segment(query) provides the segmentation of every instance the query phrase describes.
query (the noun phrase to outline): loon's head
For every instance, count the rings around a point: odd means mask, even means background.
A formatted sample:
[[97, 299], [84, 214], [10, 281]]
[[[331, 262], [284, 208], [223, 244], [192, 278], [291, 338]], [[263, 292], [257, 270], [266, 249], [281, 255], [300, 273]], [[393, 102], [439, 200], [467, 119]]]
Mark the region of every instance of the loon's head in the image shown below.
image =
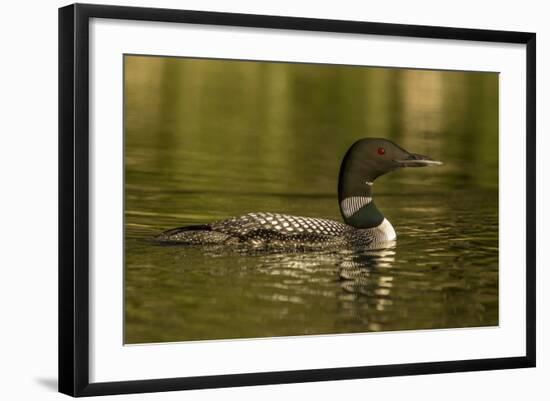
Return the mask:
[[409, 152], [389, 140], [381, 138], [364, 138], [355, 142], [350, 148], [343, 159], [341, 167], [341, 178], [346, 178], [364, 184], [368, 181], [372, 183], [375, 179], [382, 175], [400, 168], [409, 167], [422, 167], [436, 165], [441, 165], [442, 163], [434, 160], [427, 156]]
[[[370, 227], [375, 224], [379, 224], [383, 216], [375, 208], [373, 203], [365, 208], [372, 201], [371, 187], [376, 178], [389, 172], [406, 167], [421, 167], [439, 165], [443, 163], [434, 160], [427, 156], [409, 152], [389, 140], [381, 138], [364, 138], [355, 142], [347, 152], [341, 164], [339, 177], [338, 192], [339, 201], [344, 219], [348, 224], [358, 227]], [[350, 200], [348, 205], [343, 208], [342, 203], [346, 199]], [[367, 210], [368, 214], [368, 220], [365, 216]], [[359, 216], [362, 218], [358, 222]]]

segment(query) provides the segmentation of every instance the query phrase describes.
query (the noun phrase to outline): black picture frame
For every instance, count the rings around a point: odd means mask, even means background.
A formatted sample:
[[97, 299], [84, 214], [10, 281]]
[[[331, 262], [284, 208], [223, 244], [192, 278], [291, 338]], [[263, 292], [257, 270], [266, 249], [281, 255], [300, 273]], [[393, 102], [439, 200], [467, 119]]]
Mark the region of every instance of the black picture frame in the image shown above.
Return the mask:
[[[59, 391], [72, 396], [84, 396], [210, 388], [365, 378], [534, 367], [536, 362], [535, 271], [536, 217], [535, 190], [536, 37], [535, 33], [409, 25], [273, 16], [98, 5], [74, 4], [59, 9]], [[516, 357], [386, 365], [237, 374], [112, 382], [90, 383], [89, 376], [89, 134], [89, 70], [89, 23], [91, 18], [150, 21], [329, 32], [526, 44], [526, 150], [527, 154], [526, 179], [527, 192], [526, 229], [526, 355]]]

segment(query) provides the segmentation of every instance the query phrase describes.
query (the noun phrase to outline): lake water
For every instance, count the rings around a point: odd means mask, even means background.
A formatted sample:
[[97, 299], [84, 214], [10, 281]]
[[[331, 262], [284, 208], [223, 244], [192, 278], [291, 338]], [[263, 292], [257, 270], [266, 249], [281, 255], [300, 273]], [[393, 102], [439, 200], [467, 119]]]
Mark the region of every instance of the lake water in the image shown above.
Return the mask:
[[[493, 73], [470, 73], [277, 63], [264, 63], [125, 56], [125, 343], [134, 343], [305, 335], [378, 331], [491, 326], [498, 325], [498, 75]], [[228, 248], [206, 248], [154, 245], [149, 239], [164, 229], [191, 224], [200, 224], [255, 211], [275, 212], [340, 220], [337, 197], [338, 168], [345, 151], [356, 140], [364, 136], [387, 137], [411, 152], [426, 154], [446, 163], [438, 168], [404, 169], [379, 178], [373, 187], [376, 204], [394, 226], [398, 237], [395, 246], [375, 251], [330, 250], [302, 253], [248, 254]]]

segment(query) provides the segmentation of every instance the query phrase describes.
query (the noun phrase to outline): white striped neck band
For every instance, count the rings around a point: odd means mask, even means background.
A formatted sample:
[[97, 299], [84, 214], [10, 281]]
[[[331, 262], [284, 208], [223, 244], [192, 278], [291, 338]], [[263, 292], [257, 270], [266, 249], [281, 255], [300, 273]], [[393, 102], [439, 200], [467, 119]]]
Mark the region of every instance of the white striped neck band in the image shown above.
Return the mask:
[[354, 214], [360, 209], [368, 204], [372, 201], [372, 197], [360, 196], [354, 196], [343, 199], [341, 203], [341, 208], [342, 212], [347, 219]]

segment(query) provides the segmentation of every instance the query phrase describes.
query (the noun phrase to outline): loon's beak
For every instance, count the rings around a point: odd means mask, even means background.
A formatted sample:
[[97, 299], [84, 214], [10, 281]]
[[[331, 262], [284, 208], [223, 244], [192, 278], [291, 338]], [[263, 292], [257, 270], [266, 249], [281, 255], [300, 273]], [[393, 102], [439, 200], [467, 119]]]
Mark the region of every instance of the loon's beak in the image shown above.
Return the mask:
[[437, 161], [427, 156], [413, 153], [409, 153], [409, 155], [407, 158], [400, 160], [394, 160], [400, 167], [417, 167], [436, 166], [444, 164], [440, 161]]

